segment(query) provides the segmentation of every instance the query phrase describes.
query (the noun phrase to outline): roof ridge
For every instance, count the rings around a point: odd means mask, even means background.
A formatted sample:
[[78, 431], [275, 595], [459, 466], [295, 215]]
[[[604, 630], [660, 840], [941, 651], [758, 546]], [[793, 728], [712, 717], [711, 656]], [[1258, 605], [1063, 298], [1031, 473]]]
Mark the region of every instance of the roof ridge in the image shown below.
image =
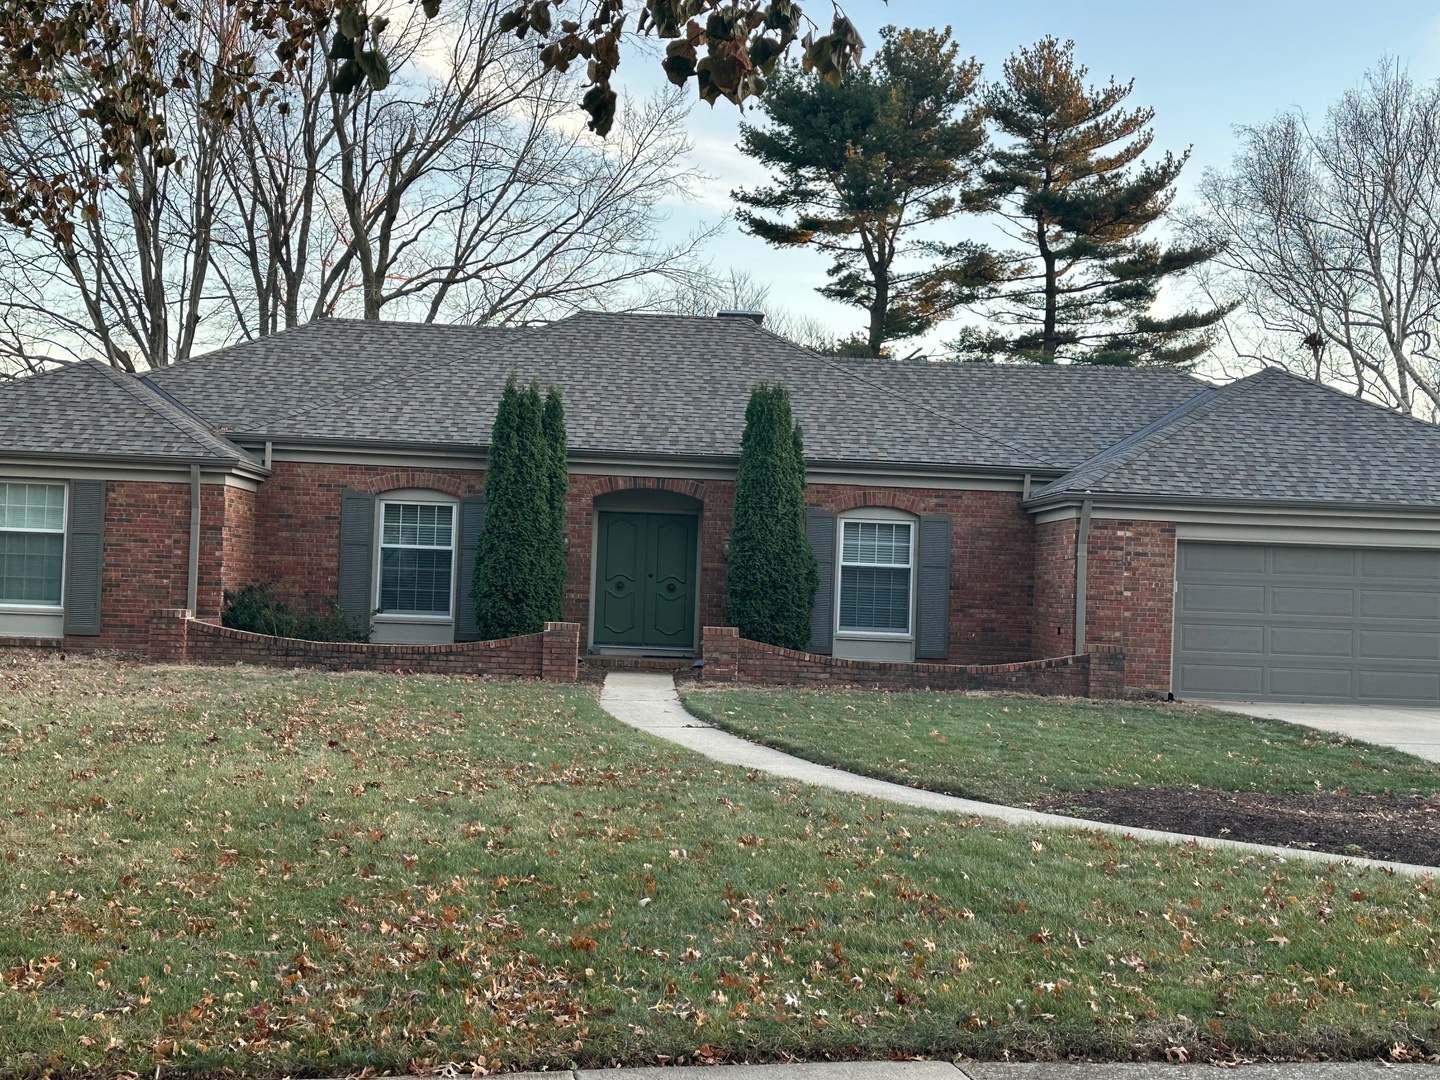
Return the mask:
[[251, 460], [250, 455], [207, 429], [186, 410], [182, 418], [188, 422], [183, 424], [168, 407], [168, 402], [136, 376], [118, 371], [111, 366], [94, 359], [85, 359], [79, 362], [87, 367], [99, 369], [110, 382], [123, 390], [149, 411], [169, 424], [193, 442], [214, 452], [217, 448], [222, 448], [222, 456], [240, 460]]
[[1346, 401], [1357, 402], [1371, 407], [1384, 414], [1407, 420], [1424, 428], [1433, 430], [1438, 425], [1397, 409], [1386, 406], [1362, 396], [1293, 372], [1281, 365], [1267, 364], [1259, 370], [1246, 378], [1248, 379], [1271, 373], [1325, 391]]
[[1088, 478], [1092, 482], [1097, 481], [1138, 457], [1141, 453], [1164, 445], [1191, 425], [1203, 414], [1207, 414], [1222, 402], [1234, 396], [1241, 388], [1257, 379], [1263, 373], [1256, 373], [1220, 386], [1203, 389], [1193, 397], [1120, 441], [1087, 459], [1035, 494], [1034, 499], [1044, 498], [1049, 493], [1062, 494], [1067, 481], [1094, 466], [1098, 466]]

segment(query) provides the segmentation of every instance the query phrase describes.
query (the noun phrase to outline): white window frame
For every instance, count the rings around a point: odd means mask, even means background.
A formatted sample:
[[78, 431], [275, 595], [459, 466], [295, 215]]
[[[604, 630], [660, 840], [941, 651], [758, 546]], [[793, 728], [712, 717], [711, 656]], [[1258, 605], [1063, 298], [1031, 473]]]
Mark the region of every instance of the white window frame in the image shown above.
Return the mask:
[[[459, 500], [438, 493], [425, 491], [397, 491], [387, 493], [377, 499], [372, 607], [377, 613], [372, 617], [378, 622], [440, 624], [447, 625], [455, 622], [459, 528]], [[397, 546], [384, 544], [384, 526], [385, 508], [389, 505], [413, 505], [446, 506], [451, 507], [451, 592], [448, 613], [442, 614], [425, 612], [379, 611], [383, 570], [383, 551], [386, 546]], [[416, 548], [416, 550], [442, 550], [437, 548]]]
[[0, 483], [32, 486], [59, 487], [62, 491], [62, 522], [59, 530], [39, 529], [17, 529], [0, 526], [0, 533], [39, 533], [49, 535], [60, 535], [62, 539], [61, 568], [61, 592], [59, 602], [38, 604], [0, 599], [0, 612], [50, 614], [63, 614], [67, 588], [67, 570], [69, 510], [69, 484], [50, 481], [12, 478], [0, 478]]
[[[842, 514], [837, 517], [836, 553], [834, 591], [834, 636], [846, 639], [880, 639], [898, 641], [914, 640], [916, 597], [916, 551], [918, 522], [915, 517], [904, 512], [870, 508], [865, 513], [849, 516]], [[842, 628], [841, 623], [841, 596], [845, 567], [898, 569], [900, 564], [847, 563], [844, 558], [844, 536], [846, 526], [851, 524], [905, 524], [909, 528], [908, 565], [910, 584], [907, 605], [907, 628], [903, 632], [894, 630]]]

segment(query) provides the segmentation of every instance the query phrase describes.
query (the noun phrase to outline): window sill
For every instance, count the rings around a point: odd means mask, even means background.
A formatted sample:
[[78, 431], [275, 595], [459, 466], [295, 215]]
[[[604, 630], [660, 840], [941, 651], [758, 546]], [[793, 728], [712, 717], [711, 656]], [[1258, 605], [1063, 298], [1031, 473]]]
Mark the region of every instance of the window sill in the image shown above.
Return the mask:
[[11, 614], [60, 615], [64, 614], [64, 605], [28, 605], [20, 603], [0, 601], [0, 613]]
[[454, 620], [452, 615], [437, 615], [418, 613], [389, 612], [373, 615], [373, 621], [377, 623], [410, 623], [451, 624]]
[[899, 633], [878, 631], [836, 630], [834, 637], [845, 640], [881, 640], [899, 642], [914, 641], [914, 635], [909, 633]]

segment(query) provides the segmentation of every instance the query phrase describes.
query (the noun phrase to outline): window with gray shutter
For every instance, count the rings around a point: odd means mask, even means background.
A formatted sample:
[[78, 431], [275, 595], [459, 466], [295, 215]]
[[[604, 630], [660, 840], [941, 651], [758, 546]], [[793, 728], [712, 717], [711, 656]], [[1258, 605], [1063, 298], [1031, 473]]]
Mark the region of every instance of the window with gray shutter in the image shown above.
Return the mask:
[[473, 641], [479, 639], [476, 609], [471, 595], [476, 554], [480, 535], [484, 527], [486, 507], [484, 495], [462, 498], [460, 509], [455, 625], [455, 641]]
[[372, 593], [375, 496], [365, 493], [346, 489], [342, 494], [338, 583], [338, 604], [351, 628], [357, 630], [368, 630], [372, 608]]
[[833, 626], [834, 618], [836, 513], [807, 507], [806, 525], [808, 537], [817, 562], [819, 584], [811, 617], [811, 638], [808, 648], [812, 653], [831, 654], [833, 647]]
[[948, 655], [948, 632], [950, 609], [951, 518], [947, 515], [922, 516], [919, 523], [917, 561], [918, 565], [916, 641], [916, 659], [946, 659]]
[[76, 480], [71, 482], [65, 565], [64, 634], [95, 637], [101, 633], [101, 606], [103, 563], [103, 539], [106, 493], [105, 481]]

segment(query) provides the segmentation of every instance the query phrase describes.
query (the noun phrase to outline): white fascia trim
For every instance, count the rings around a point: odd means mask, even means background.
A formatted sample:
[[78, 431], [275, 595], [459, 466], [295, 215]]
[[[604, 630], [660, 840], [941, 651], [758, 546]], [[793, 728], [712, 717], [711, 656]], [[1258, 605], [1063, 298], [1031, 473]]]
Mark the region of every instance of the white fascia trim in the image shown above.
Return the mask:
[[[908, 467], [866, 469], [823, 465], [807, 469], [807, 484], [953, 490], [1025, 491], [1025, 473], [1017, 469], [1013, 475], [988, 473], [957, 468], [924, 472]], [[273, 462], [368, 465], [399, 469], [412, 468], [483, 471], [487, 464], [483, 450], [467, 455], [443, 448], [328, 447], [271, 441], [269, 458]], [[571, 452], [568, 466], [572, 474], [647, 477], [660, 476], [677, 479], [734, 481], [737, 467], [725, 458], [710, 462], [677, 458], [622, 458], [583, 452]], [[1031, 473], [1035, 483], [1054, 478]], [[246, 448], [263, 453], [264, 444]]]
[[[1440, 512], [1429, 514], [1406, 511], [1304, 508], [1243, 509], [1239, 508], [1169, 508], [1097, 501], [1092, 510], [1092, 520], [1166, 521], [1177, 524], [1177, 539], [1265, 543], [1290, 543], [1361, 546], [1403, 546], [1440, 547]], [[1045, 509], [1035, 515], [1038, 524], [1079, 518], [1079, 506]]]
[[[131, 466], [98, 466], [92, 463], [70, 465], [62, 464], [37, 464], [33, 461], [0, 458], [0, 480], [26, 480], [56, 482], [87, 479], [156, 483], [189, 483], [189, 464], [184, 464], [169, 468], [138, 468]], [[202, 470], [201, 484], [233, 487], [253, 492], [259, 490], [260, 477], [227, 472]]]
[[479, 471], [485, 468], [485, 455], [478, 452], [473, 455], [458, 454], [453, 450], [427, 450], [423, 448], [407, 450], [334, 448], [285, 444], [273, 441], [270, 453], [271, 461], [320, 464], [351, 464], [377, 466], [399, 469], [411, 468]]

